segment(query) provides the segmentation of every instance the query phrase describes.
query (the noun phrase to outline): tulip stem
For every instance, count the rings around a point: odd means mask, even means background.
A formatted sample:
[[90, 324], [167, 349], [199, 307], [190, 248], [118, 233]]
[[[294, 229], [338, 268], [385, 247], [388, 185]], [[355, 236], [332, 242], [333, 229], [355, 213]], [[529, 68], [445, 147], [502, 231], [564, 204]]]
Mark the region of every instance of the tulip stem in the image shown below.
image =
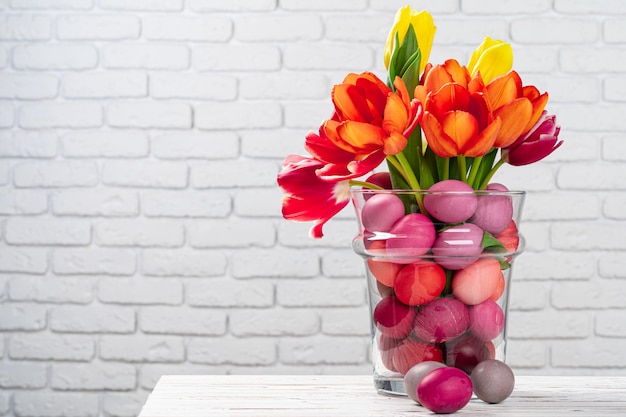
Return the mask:
[[460, 180], [466, 183], [468, 182], [467, 179], [467, 172], [466, 159], [464, 155], [458, 155], [457, 158], [458, 167], [459, 175]]
[[360, 186], [368, 189], [379, 190], [383, 190], [384, 188], [375, 184], [364, 181], [354, 180], [349, 180], [350, 187], [351, 186]]
[[448, 180], [449, 178], [450, 162], [450, 158], [442, 158], [442, 180]]
[[474, 183], [476, 179], [476, 176], [479, 170], [479, 168], [482, 162], [483, 156], [480, 156], [475, 158], [472, 164], [468, 180], [468, 184], [474, 188]]
[[[408, 161], [402, 152], [395, 155], [397, 163], [400, 165], [401, 171], [405, 177], [409, 186], [414, 190], [420, 190], [422, 189], [419, 182]], [[416, 200], [419, 207], [421, 213], [426, 213], [425, 208], [423, 204], [423, 197], [420, 193], [415, 193]]]
[[487, 189], [486, 188], [489, 183], [489, 182], [498, 169], [506, 162], [506, 157], [501, 157], [495, 165], [494, 165], [485, 178], [478, 189], [481, 190]]

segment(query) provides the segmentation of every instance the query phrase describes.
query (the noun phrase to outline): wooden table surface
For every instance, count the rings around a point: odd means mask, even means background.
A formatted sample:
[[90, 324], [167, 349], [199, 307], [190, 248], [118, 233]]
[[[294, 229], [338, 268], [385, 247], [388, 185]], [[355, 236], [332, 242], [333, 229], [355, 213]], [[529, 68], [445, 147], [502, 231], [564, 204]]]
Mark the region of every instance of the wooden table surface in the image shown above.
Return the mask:
[[[139, 417], [197, 417], [201, 416], [238, 417], [357, 417], [379, 416], [391, 417], [435, 415], [406, 397], [391, 397], [378, 394], [375, 390], [370, 376], [346, 376], [210, 375], [189, 375], [185, 376], [167, 375], [161, 378], [142, 409]], [[461, 416], [533, 416], [540, 417], [573, 416], [589, 417], [626, 416], [626, 377], [605, 377], [575, 376], [553, 377], [517, 376], [515, 389], [511, 397], [499, 404], [488, 404], [473, 398], [468, 405], [455, 414]]]

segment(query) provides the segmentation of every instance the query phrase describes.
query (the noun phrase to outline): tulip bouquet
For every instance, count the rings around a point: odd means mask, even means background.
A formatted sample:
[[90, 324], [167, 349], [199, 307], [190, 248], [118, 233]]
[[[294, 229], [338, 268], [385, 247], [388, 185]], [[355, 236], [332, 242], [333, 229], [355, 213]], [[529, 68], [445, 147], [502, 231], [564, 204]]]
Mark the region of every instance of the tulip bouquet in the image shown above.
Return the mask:
[[[513, 52], [508, 43], [486, 37], [465, 66], [452, 58], [441, 64], [430, 64], [428, 60], [436, 29], [431, 15], [425, 11], [418, 12], [407, 6], [399, 10], [385, 46], [384, 59], [388, 72], [386, 82], [370, 72], [348, 74], [341, 84], [335, 85], [331, 94], [334, 110], [331, 118], [323, 121], [317, 132], [306, 134], [305, 147], [311, 156], [289, 155], [285, 159], [277, 180], [284, 194], [282, 215], [289, 220], [315, 222], [310, 233], [315, 238], [323, 237], [322, 226], [349, 203], [351, 187], [427, 190], [436, 183], [451, 180], [463, 182], [472, 190], [485, 190], [495, 172], [504, 164], [516, 166], [530, 164], [545, 158], [561, 145], [556, 118], [544, 111], [549, 96], [531, 85], [524, 85], [519, 74], [512, 70]], [[390, 184], [366, 176], [378, 168], [385, 161]], [[417, 196], [420, 211], [424, 212], [423, 201]]]

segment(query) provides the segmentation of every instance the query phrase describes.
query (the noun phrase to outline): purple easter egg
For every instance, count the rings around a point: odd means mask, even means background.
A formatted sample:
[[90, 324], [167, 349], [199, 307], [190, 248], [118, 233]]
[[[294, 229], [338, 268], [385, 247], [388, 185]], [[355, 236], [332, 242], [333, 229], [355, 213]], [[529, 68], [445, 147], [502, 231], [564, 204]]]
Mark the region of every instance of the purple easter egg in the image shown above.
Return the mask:
[[404, 216], [405, 210], [402, 200], [393, 194], [375, 194], [364, 203], [361, 213], [362, 223], [366, 230], [373, 233], [380, 232], [388, 232], [397, 220]]
[[428, 252], [431, 248], [436, 236], [436, 231], [433, 223], [427, 216], [417, 213], [413, 213], [401, 217], [392, 227], [390, 231], [390, 236], [386, 242], [386, 247], [387, 255], [399, 257], [403, 257], [405, 259], [395, 259], [394, 262], [401, 263], [411, 263], [419, 260], [419, 256], [421, 256]]
[[[511, 196], [500, 194], [483, 194], [478, 196], [476, 211], [469, 221], [492, 234], [498, 234], [507, 228], [511, 222], [513, 215], [513, 206]], [[509, 190], [503, 185], [495, 183], [487, 185], [486, 191], [500, 191], [505, 192]]]
[[462, 269], [472, 264], [478, 259], [477, 256], [483, 251], [482, 242], [484, 231], [475, 225], [470, 223], [461, 224], [444, 230], [440, 232], [433, 245], [432, 253], [435, 257], [435, 261], [445, 268], [452, 270], [457, 270]]
[[425, 305], [417, 314], [414, 321], [414, 334], [420, 339], [426, 342], [433, 343], [439, 343], [454, 339], [463, 334], [467, 329], [470, 323], [468, 308], [463, 303], [456, 299], [452, 298], [439, 298]]
[[472, 187], [462, 181], [456, 180], [445, 180], [436, 183], [427, 190], [434, 193], [429, 193], [425, 195], [423, 200], [425, 208], [430, 215], [438, 220], [447, 223], [458, 223], [463, 222], [471, 217], [475, 212], [477, 205], [477, 198]]
[[429, 373], [435, 369], [447, 366], [441, 362], [431, 361], [425, 361], [417, 364], [410, 368], [410, 369], [404, 376], [404, 387], [407, 394], [411, 399], [419, 404], [417, 397], [417, 388], [422, 379]]
[[496, 360], [486, 360], [477, 365], [472, 372], [471, 376], [474, 392], [478, 398], [488, 403], [496, 404], [508, 398], [514, 389], [515, 381], [514, 373], [504, 362]]
[[489, 299], [481, 303], [473, 306], [469, 307], [470, 332], [479, 339], [484, 341], [488, 341], [493, 339], [500, 335], [504, 329], [505, 319], [503, 311], [499, 305], [491, 300]]
[[454, 413], [464, 407], [470, 400], [472, 395], [473, 389], [472, 381], [468, 375], [459, 369], [451, 367], [442, 367], [432, 371], [422, 378], [417, 389], [417, 397], [419, 402], [427, 409], [435, 413], [442, 414]]

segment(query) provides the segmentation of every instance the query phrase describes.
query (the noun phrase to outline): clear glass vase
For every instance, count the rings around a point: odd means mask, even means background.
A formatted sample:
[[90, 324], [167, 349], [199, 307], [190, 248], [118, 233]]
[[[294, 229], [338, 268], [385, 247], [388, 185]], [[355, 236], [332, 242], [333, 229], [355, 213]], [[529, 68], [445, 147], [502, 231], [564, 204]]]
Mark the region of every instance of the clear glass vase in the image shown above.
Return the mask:
[[378, 392], [393, 395], [406, 395], [402, 377], [413, 365], [425, 361], [435, 361], [459, 368], [469, 374], [476, 365], [487, 358], [505, 361], [507, 336], [507, 317], [513, 260], [524, 250], [524, 240], [518, 230], [525, 193], [516, 191], [435, 192], [406, 190], [378, 190], [352, 189], [352, 198], [359, 224], [359, 232], [353, 241], [353, 250], [364, 258], [369, 297], [374, 385]]

